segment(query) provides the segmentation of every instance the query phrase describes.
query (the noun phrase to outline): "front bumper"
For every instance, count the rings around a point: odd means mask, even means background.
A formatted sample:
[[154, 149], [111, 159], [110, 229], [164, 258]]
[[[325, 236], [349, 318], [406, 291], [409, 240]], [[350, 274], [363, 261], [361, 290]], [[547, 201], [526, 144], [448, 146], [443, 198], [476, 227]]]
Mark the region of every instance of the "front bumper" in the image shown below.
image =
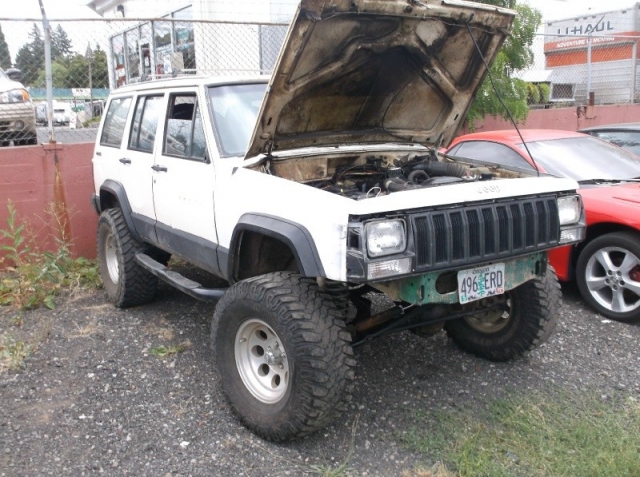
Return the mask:
[[36, 125], [34, 109], [32, 103], [20, 103], [0, 104], [0, 139], [5, 140], [10, 140], [31, 139], [36, 137]]
[[[402, 301], [414, 305], [437, 304], [452, 304], [459, 303], [459, 296], [457, 284], [457, 271], [450, 272], [431, 272], [423, 275], [370, 284], [371, 286], [384, 293], [394, 301]], [[546, 252], [540, 252], [523, 257], [502, 261], [505, 265], [505, 291], [511, 290], [534, 278], [544, 276], [548, 264]], [[489, 265], [496, 262], [492, 262], [483, 265]]]
[[540, 195], [442, 207], [384, 217], [388, 219], [403, 219], [407, 226], [406, 250], [402, 253], [378, 258], [371, 258], [367, 252], [365, 226], [369, 220], [379, 220], [383, 217], [352, 217], [348, 226], [347, 248], [347, 281], [354, 283], [370, 283], [424, 275], [462, 270], [486, 264], [510, 261], [519, 257], [525, 258], [567, 244], [576, 243], [584, 238], [585, 226], [584, 212], [578, 223], [561, 227], [559, 221], [556, 195]]

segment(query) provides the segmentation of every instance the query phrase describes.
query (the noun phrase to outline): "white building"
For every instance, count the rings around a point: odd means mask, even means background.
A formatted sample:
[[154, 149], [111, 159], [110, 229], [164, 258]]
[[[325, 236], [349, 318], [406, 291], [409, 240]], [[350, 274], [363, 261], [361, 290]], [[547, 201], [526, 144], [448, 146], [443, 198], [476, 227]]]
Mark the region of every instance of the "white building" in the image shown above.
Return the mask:
[[551, 71], [552, 99], [586, 102], [589, 92], [593, 92], [597, 103], [610, 103], [633, 102], [639, 99], [640, 78], [638, 74], [640, 34], [640, 3], [635, 3], [626, 8], [594, 14], [578, 15], [545, 23], [545, 67]]
[[172, 74], [178, 71], [212, 74], [245, 74], [268, 73], [273, 66], [289, 23], [300, 0], [254, 0], [247, 2], [233, 2], [216, 0], [93, 0], [88, 6], [104, 17], [109, 19], [120, 18], [125, 26], [108, 40], [111, 59], [109, 63], [110, 83], [111, 88], [146, 78]]

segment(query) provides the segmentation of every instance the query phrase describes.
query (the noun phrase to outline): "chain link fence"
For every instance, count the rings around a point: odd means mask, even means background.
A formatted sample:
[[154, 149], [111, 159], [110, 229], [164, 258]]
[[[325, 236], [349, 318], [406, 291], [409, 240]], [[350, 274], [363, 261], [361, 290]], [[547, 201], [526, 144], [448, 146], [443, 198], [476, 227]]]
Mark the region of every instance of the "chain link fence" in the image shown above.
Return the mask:
[[613, 104], [632, 103], [640, 101], [640, 75], [638, 46], [640, 39], [640, 32], [637, 36], [633, 34], [604, 35], [600, 34], [586, 35], [537, 35], [533, 45], [536, 61], [535, 66], [525, 72], [521, 72], [516, 75], [531, 84], [540, 87], [537, 92], [532, 87], [530, 101], [534, 105], [547, 107], [589, 104], [591, 92], [594, 104]]
[[[110, 91], [123, 85], [181, 75], [250, 76], [270, 74], [277, 58], [288, 28], [288, 23], [245, 23], [185, 20], [180, 18], [138, 19], [51, 21], [51, 48], [53, 99], [52, 118], [56, 139], [61, 142], [93, 142], [105, 102]], [[0, 74], [0, 146], [44, 143], [49, 137], [45, 61], [45, 37], [41, 20], [0, 20], [0, 67], [5, 72]], [[12, 40], [22, 32], [23, 42]]]

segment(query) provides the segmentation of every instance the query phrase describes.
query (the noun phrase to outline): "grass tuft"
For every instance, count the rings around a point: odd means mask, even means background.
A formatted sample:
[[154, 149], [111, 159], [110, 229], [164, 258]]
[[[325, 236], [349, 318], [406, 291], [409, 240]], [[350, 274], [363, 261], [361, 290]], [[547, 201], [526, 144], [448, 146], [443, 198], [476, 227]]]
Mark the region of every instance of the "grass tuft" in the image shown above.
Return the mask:
[[15, 339], [11, 336], [5, 333], [0, 335], [0, 369], [16, 370], [24, 366], [24, 361], [31, 353], [33, 351], [31, 346], [21, 341]]
[[152, 355], [162, 359], [167, 359], [184, 351], [189, 347], [190, 343], [184, 342], [179, 344], [171, 346], [166, 346], [162, 345], [150, 348], [148, 352]]

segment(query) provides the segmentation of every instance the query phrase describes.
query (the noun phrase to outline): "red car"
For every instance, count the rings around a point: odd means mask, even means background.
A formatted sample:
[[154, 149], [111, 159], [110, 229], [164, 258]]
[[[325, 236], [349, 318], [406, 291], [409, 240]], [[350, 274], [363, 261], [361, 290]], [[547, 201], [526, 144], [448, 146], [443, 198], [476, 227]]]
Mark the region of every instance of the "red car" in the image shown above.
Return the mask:
[[482, 163], [497, 163], [528, 172], [568, 177], [578, 181], [586, 212], [587, 226], [587, 238], [576, 246], [562, 247], [549, 252], [550, 261], [562, 282], [575, 279], [585, 301], [601, 314], [617, 321], [628, 322], [640, 320], [640, 157], [619, 147], [583, 133], [553, 130], [521, 130], [527, 147], [514, 129], [470, 134], [456, 138], [445, 153], [451, 156], [461, 157]]

